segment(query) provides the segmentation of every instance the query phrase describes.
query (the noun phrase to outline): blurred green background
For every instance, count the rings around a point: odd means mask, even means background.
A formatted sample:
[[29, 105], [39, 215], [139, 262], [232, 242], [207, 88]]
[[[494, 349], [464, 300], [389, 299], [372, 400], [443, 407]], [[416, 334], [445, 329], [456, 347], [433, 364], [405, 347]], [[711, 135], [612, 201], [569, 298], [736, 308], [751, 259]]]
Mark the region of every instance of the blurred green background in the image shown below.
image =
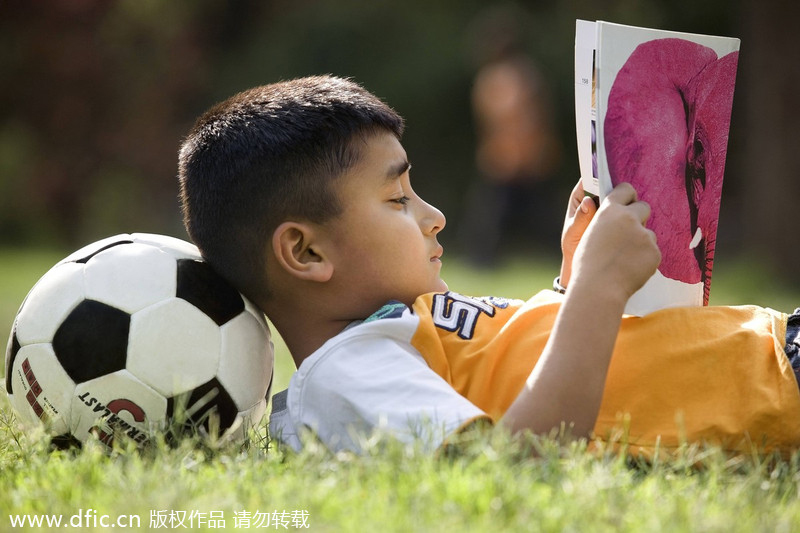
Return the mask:
[[[475, 70], [476, 26], [489, 9], [508, 2], [465, 0], [371, 0], [54, 0], [50, 1], [0, 0], [0, 248], [34, 247], [66, 252], [98, 238], [121, 232], [146, 231], [184, 237], [177, 200], [176, 159], [180, 141], [198, 115], [210, 105], [248, 87], [308, 74], [330, 73], [353, 78], [390, 103], [408, 120], [404, 144], [414, 165], [415, 189], [446, 213], [449, 227], [440, 236], [448, 254], [459, 254], [454, 228], [465, 218], [464, 195], [476, 173], [474, 127], [468, 98]], [[560, 206], [578, 175], [573, 112], [573, 49], [576, 17], [742, 38], [715, 273], [722, 276], [725, 264], [760, 264], [758, 272], [791, 288], [797, 288], [800, 248], [787, 239], [800, 189], [797, 89], [800, 73], [794, 29], [800, 10], [796, 2], [776, 0], [531, 0], [514, 4], [528, 53], [536, 60], [553, 96], [553, 112], [563, 156], [553, 178], [561, 195], [555, 199]], [[545, 255], [558, 253], [556, 235]], [[522, 247], [513, 252], [525, 254], [539, 251]]]

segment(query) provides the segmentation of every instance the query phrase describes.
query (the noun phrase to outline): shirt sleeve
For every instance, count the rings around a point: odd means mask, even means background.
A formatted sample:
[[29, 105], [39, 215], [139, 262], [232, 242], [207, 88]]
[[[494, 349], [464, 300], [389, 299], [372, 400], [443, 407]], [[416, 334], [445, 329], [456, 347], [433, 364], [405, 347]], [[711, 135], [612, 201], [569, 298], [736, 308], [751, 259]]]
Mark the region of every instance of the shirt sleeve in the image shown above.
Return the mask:
[[304, 363], [292, 379], [286, 406], [295, 429], [307, 428], [331, 450], [361, 451], [369, 438], [379, 433], [407, 443], [416, 443], [432, 451], [439, 448], [448, 437], [473, 420], [489, 417], [457, 392], [428, 366], [418, 352], [402, 339], [387, 337], [386, 331], [376, 331], [383, 324], [363, 324], [353, 331]]

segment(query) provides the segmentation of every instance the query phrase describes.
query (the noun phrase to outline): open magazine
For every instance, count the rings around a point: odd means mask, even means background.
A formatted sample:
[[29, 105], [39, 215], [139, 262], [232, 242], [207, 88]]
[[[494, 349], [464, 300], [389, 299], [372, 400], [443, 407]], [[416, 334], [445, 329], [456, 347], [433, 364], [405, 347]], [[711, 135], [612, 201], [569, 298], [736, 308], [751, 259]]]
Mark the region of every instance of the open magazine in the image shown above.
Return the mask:
[[621, 182], [629, 182], [636, 188], [639, 198], [651, 204], [651, 215], [647, 225], [656, 234], [662, 257], [658, 271], [630, 300], [626, 309], [628, 314], [642, 315], [665, 307], [708, 304], [740, 39], [656, 30], [609, 23], [578, 20], [576, 26], [575, 57], [575, 95], [576, 127], [581, 177], [585, 192], [602, 198]]

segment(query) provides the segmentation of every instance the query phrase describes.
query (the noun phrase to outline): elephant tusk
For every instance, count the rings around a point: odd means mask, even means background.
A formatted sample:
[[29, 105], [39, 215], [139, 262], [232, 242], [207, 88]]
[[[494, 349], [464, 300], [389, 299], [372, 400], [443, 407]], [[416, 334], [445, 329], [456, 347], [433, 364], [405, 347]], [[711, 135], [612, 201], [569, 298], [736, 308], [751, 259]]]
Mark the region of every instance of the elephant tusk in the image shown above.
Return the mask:
[[701, 241], [702, 239], [702, 228], [698, 227], [692, 239], [689, 244], [689, 249], [693, 249], [697, 247]]

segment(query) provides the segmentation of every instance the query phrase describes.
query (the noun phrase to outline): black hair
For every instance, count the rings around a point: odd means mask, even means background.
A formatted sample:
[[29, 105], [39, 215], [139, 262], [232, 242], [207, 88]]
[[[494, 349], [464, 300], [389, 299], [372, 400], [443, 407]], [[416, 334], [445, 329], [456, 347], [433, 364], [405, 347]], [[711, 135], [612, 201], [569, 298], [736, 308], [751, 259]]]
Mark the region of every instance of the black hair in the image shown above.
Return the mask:
[[179, 157], [179, 182], [184, 224], [189, 235], [209, 263], [244, 294], [259, 303], [270, 296], [266, 278], [266, 257], [272, 234], [279, 224], [290, 219], [322, 223], [341, 213], [342, 206], [330, 184], [359, 161], [364, 138], [378, 131], [389, 131], [400, 139], [404, 126], [403, 119], [385, 103], [353, 81], [331, 76], [313, 76], [257, 87], [240, 93], [212, 107], [199, 118], [181, 146]]

